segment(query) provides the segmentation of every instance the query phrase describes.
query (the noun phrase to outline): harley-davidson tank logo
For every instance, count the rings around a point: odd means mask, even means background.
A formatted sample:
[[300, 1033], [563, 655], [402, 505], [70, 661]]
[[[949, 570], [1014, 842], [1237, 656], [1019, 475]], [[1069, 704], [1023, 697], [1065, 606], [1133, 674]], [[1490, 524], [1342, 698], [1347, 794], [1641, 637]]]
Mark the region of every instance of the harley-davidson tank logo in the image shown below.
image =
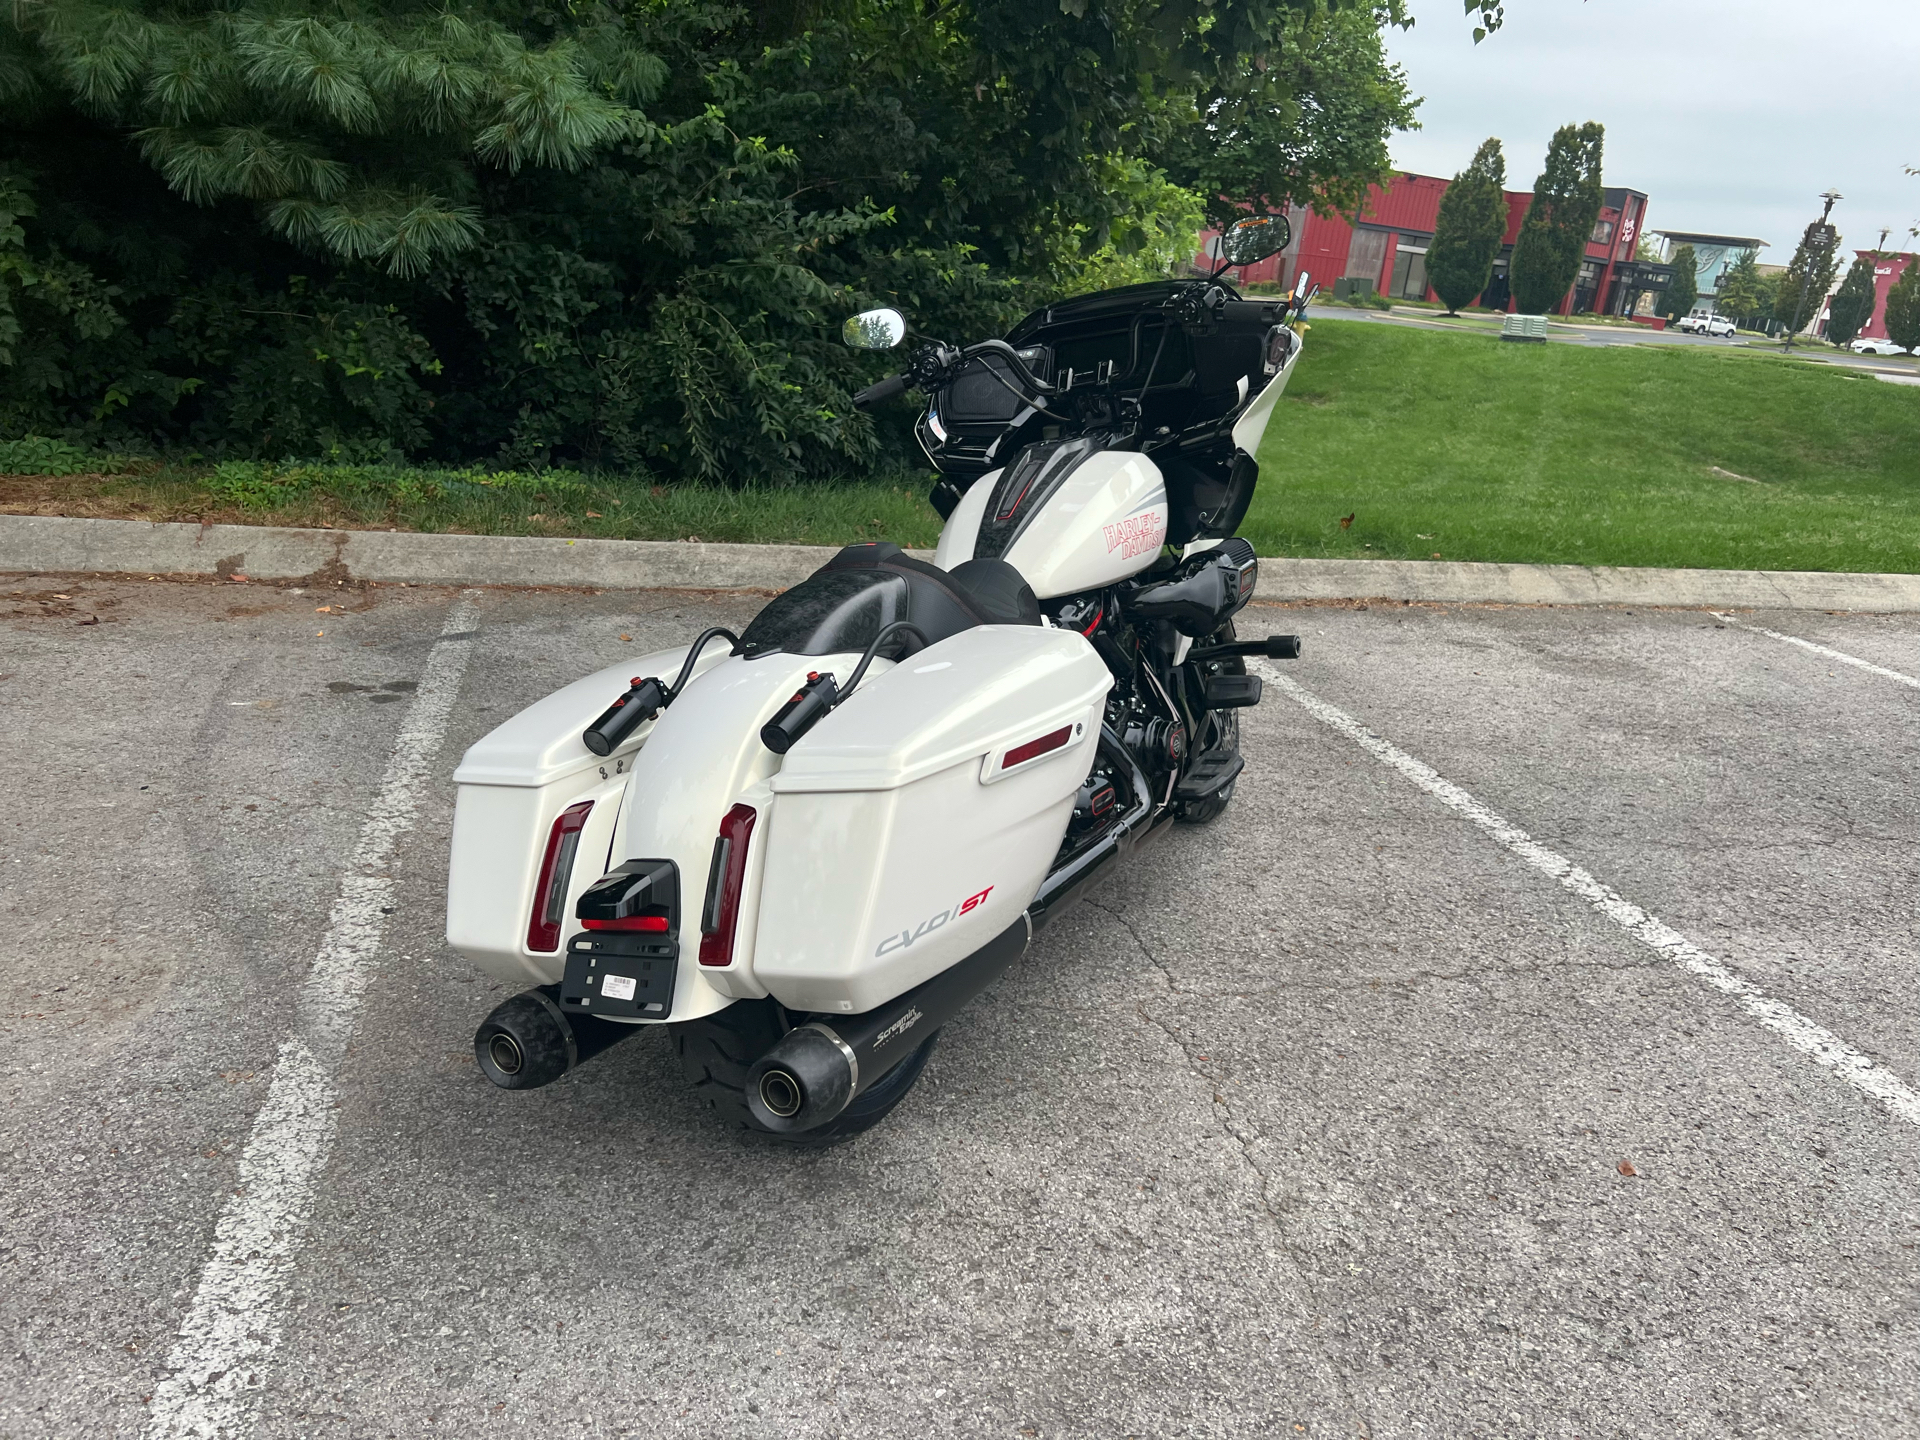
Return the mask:
[[944, 926], [951, 921], [970, 912], [984, 902], [994, 887], [990, 886], [950, 909], [939, 913], [911, 929], [892, 934], [881, 942], [874, 953], [877, 958], [898, 950], [909, 948], [920, 939]]
[[1125, 559], [1159, 548], [1163, 542], [1167, 531], [1167, 515], [1156, 509], [1129, 517], [1115, 524], [1103, 525], [1102, 530], [1109, 553], [1119, 550]]
[[873, 1043], [875, 1049], [881, 1048], [894, 1039], [908, 1032], [924, 1018], [922, 1012], [910, 1007], [908, 1011], [891, 1025], [876, 1034]]

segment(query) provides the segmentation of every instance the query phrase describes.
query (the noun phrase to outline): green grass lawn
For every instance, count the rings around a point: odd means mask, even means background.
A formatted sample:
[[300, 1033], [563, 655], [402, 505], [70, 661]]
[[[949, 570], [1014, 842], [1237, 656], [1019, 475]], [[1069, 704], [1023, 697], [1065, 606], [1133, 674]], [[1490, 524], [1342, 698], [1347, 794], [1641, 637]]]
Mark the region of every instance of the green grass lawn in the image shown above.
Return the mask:
[[903, 476], [891, 482], [737, 490], [691, 485], [657, 486], [644, 480], [583, 476], [567, 471], [501, 472], [372, 466], [227, 464], [215, 467], [131, 465], [119, 474], [75, 472], [60, 476], [0, 474], [0, 512], [223, 523], [401, 529], [435, 532], [838, 545], [879, 538], [929, 548], [937, 539], [940, 521], [925, 498], [931, 477]]
[[1508, 344], [1483, 336], [1342, 321], [1319, 314], [1262, 445], [1262, 482], [1242, 531], [1263, 555], [1312, 556], [1815, 570], [1920, 572], [1920, 390], [1765, 353], [1654, 346], [1594, 348]]
[[[1243, 531], [1263, 555], [1920, 572], [1920, 390], [1758, 351], [1648, 346], [1506, 345], [1487, 334], [1341, 320], [1318, 310], [1291, 386], [1278, 405], [1261, 454], [1263, 478]], [[840, 544], [875, 538], [931, 547], [940, 525], [924, 496], [930, 476], [904, 474], [886, 483], [738, 491], [574, 474], [247, 463], [189, 467], [130, 464], [100, 475], [101, 462], [48, 441], [0, 442], [0, 471], [37, 467], [54, 474], [0, 474], [0, 512], [616, 538]]]

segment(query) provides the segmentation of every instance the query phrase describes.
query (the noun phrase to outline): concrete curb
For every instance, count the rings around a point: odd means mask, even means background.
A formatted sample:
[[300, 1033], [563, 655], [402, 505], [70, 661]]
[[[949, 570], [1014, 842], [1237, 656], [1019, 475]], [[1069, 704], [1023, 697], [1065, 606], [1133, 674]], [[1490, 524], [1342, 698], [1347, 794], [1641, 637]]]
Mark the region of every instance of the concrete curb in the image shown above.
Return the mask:
[[[802, 580], [834, 553], [833, 547], [455, 535], [167, 523], [63, 517], [0, 515], [0, 572], [247, 576], [253, 579], [321, 583], [352, 580], [452, 585], [557, 586], [609, 589], [781, 590]], [[1376, 560], [1267, 559], [1261, 565], [1257, 598], [1264, 601], [1369, 600], [1469, 603], [1764, 608], [1920, 612], [1920, 575], [1708, 570]]]
[[0, 515], [0, 571], [139, 573], [158, 575], [244, 575], [258, 580], [361, 581], [625, 589], [782, 590], [809, 576], [835, 552], [833, 547], [688, 543], [311, 529]]
[[1829, 572], [1760, 571], [1479, 563], [1436, 561], [1280, 559], [1262, 561], [1256, 598], [1263, 600], [1384, 599], [1398, 601], [1564, 605], [1619, 605], [1920, 612], [1920, 575]]

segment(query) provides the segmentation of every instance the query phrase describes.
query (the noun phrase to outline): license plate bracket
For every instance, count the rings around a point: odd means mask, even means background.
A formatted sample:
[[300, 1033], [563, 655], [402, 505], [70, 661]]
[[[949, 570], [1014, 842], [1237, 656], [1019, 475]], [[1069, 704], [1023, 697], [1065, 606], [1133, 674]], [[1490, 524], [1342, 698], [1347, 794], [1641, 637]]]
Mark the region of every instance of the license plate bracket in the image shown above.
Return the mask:
[[678, 959], [677, 941], [653, 932], [628, 933], [600, 931], [577, 934], [569, 941], [560, 998], [563, 1010], [604, 1017], [662, 1020], [670, 1016]]

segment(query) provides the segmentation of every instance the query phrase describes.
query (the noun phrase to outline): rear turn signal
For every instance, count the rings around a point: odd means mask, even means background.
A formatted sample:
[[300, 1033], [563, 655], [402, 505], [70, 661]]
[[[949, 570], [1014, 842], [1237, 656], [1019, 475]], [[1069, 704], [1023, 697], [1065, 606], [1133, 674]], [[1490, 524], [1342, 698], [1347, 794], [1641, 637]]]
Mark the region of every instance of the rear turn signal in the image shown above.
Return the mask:
[[581, 832], [593, 807], [593, 801], [584, 801], [569, 807], [554, 821], [545, 850], [527, 933], [528, 950], [540, 952], [556, 952], [560, 946], [566, 898]]
[[758, 813], [750, 806], [736, 803], [722, 820], [719, 834], [714, 847], [702, 915], [699, 963], [704, 966], [726, 966], [732, 963], [735, 936], [747, 862], [748, 843]]

